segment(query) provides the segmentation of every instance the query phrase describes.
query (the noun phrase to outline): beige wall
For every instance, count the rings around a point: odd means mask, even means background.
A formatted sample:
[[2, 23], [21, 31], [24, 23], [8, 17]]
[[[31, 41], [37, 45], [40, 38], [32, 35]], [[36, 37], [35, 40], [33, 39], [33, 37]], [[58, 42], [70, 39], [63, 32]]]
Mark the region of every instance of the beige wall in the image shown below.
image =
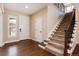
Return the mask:
[[56, 26], [59, 20], [60, 21], [59, 19], [58, 19], [60, 15], [59, 14], [59, 10], [56, 6], [52, 4], [53, 5], [49, 5], [48, 8], [48, 12], [47, 17], [48, 15], [47, 20], [47, 26], [48, 36], [51, 30], [54, 31]]
[[0, 5], [0, 46], [1, 46], [3, 39], [3, 17], [1, 7]]
[[[35, 19], [36, 17], [40, 17], [41, 15], [42, 19], [42, 28], [43, 40], [47, 38], [47, 23], [46, 25], [47, 21], [47, 7], [44, 8], [37, 12], [32, 15], [31, 16], [31, 35], [32, 39], [35, 39], [35, 29], [34, 31], [35, 25]], [[38, 19], [38, 21], [39, 21], [39, 20]]]
[[76, 15], [77, 27], [76, 31], [77, 35], [77, 41], [79, 44], [79, 9], [76, 8]]
[[[54, 30], [56, 26], [58, 21], [61, 21], [58, 19], [59, 15], [59, 9], [54, 5], [50, 5], [44, 8], [32, 15], [31, 16], [31, 35], [32, 39], [35, 39], [35, 29], [34, 31], [35, 24], [34, 26], [35, 22], [35, 18], [38, 17], [40, 17], [41, 15], [42, 19], [42, 26], [43, 32], [42, 30], [43, 36], [43, 40], [46, 40], [47, 39], [49, 34], [51, 30]], [[38, 21], [39, 21], [39, 20], [38, 19]]]
[[[5, 9], [5, 11], [3, 17], [3, 33], [4, 37], [3, 35], [3, 40], [4, 44], [6, 42], [12, 41], [8, 38], [8, 16], [10, 15], [18, 17], [17, 18], [17, 25], [18, 23], [19, 18], [18, 20], [20, 14], [21, 15], [25, 15], [26, 16], [28, 14], [25, 14], [18, 12]], [[17, 39], [13, 39], [15, 40], [19, 40], [19, 37], [15, 38]], [[18, 30], [18, 25], [17, 28]]]

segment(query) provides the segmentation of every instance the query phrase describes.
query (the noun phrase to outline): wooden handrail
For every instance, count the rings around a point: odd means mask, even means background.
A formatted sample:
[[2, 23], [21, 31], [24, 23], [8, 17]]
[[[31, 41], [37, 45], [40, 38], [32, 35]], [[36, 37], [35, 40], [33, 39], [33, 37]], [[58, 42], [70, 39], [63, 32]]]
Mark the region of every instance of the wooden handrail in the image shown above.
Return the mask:
[[76, 12], [73, 11], [71, 16], [70, 19], [70, 23], [67, 28], [66, 30], [69, 30], [70, 25], [71, 27], [71, 22], [73, 19], [74, 13]]
[[74, 10], [70, 18], [70, 23], [68, 27], [65, 31], [65, 45], [64, 52], [64, 56], [68, 56], [69, 55], [67, 50], [69, 49], [69, 43], [71, 43], [71, 39], [73, 31], [73, 29], [75, 22], [75, 12]]

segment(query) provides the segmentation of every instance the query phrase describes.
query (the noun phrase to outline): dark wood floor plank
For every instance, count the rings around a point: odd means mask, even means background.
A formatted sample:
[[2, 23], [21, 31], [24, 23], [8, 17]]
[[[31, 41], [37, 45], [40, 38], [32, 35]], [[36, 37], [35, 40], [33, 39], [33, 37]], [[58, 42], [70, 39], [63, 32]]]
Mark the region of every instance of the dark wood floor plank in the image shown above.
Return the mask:
[[44, 50], [39, 47], [38, 48], [38, 43], [32, 40], [30, 40], [26, 39], [28, 40], [18, 41], [20, 42], [6, 44], [2, 47], [0, 49], [0, 56], [54, 56], [54, 55]]
[[73, 56], [79, 56], [79, 45], [78, 43], [72, 55]]

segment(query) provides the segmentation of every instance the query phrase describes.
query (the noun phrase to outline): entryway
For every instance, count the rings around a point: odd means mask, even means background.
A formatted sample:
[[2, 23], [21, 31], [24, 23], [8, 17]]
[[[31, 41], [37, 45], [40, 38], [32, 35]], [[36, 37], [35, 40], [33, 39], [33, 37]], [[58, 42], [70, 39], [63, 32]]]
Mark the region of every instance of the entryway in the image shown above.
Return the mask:
[[20, 15], [18, 16], [8, 16], [8, 35], [9, 41], [14, 42], [12, 41], [17, 41], [26, 39], [30, 39], [30, 35], [29, 31], [30, 33], [29, 28], [29, 16]]

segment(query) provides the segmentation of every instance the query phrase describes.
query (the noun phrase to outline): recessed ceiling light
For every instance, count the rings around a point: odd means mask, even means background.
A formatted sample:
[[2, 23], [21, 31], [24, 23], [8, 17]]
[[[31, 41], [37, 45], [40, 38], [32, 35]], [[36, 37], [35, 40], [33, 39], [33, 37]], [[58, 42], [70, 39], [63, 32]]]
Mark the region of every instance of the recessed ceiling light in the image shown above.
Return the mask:
[[28, 6], [25, 6], [25, 8], [28, 8]]

